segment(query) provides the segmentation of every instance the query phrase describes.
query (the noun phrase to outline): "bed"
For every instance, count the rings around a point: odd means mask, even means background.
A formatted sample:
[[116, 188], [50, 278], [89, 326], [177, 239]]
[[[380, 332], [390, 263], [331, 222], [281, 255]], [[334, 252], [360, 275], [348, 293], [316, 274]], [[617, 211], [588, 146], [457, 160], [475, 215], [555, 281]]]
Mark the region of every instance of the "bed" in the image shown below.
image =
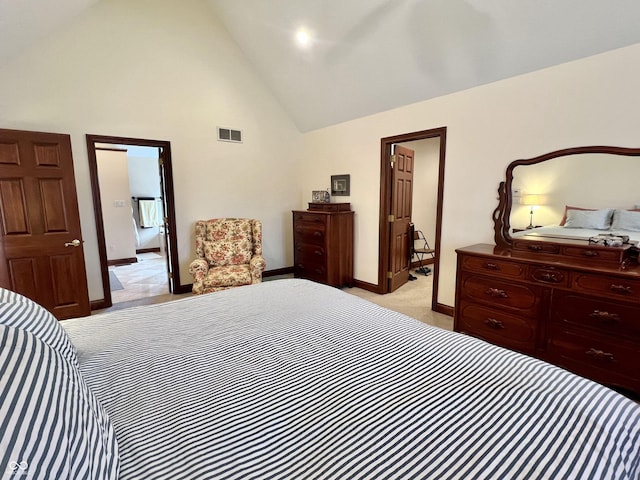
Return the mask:
[[557, 239], [582, 240], [588, 240], [591, 238], [604, 235], [619, 236], [624, 236], [628, 237], [630, 242], [640, 243], [640, 232], [627, 230], [603, 230], [582, 228], [580, 229], [568, 228], [558, 225], [548, 225], [525, 230], [521, 230], [511, 234], [515, 238], [524, 236], [533, 237]]
[[516, 238], [525, 236], [529, 238], [533, 237], [554, 239], [585, 240], [596, 239], [603, 236], [622, 237], [629, 243], [636, 245], [640, 244], [640, 210], [636, 209], [629, 210], [608, 208], [600, 209], [587, 209], [579, 207], [565, 206], [565, 213], [558, 224], [541, 226], [512, 232], [511, 236]]
[[[3, 346], [0, 356], [3, 428], [0, 432], [3, 471], [30, 473], [35, 478], [68, 478], [173, 479], [640, 479], [640, 406], [612, 390], [535, 359], [462, 335], [427, 325], [334, 288], [304, 280], [284, 279], [158, 304], [65, 321], [63, 330], [48, 323], [50, 319], [34, 307], [11, 310], [12, 298], [0, 296]], [[34, 406], [20, 407], [19, 382], [25, 389], [30, 377], [6, 358], [28, 333], [38, 337], [54, 352], [47, 355], [76, 375], [98, 422], [80, 429], [70, 429], [68, 445], [83, 443], [72, 437], [82, 430], [94, 435], [53, 477], [38, 476], [54, 453], [38, 455], [37, 422], [30, 421]], [[34, 311], [43, 318], [34, 322]]]

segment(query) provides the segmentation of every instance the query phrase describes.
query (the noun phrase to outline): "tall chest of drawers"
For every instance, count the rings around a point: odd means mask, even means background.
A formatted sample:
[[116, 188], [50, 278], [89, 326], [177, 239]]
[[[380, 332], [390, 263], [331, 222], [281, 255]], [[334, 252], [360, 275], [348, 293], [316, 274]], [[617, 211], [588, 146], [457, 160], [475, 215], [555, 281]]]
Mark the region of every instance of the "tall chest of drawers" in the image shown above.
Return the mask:
[[310, 203], [307, 211], [293, 210], [294, 257], [294, 276], [298, 278], [304, 278], [336, 287], [347, 286], [352, 286], [353, 280], [354, 212], [350, 210], [350, 203]]
[[640, 395], [640, 272], [637, 265], [626, 269], [607, 265], [589, 266], [566, 257], [553, 261], [548, 258], [520, 257], [510, 249], [498, 249], [492, 245], [479, 244], [457, 250], [458, 258], [454, 330], [476, 336], [492, 343], [537, 357], [604, 384]]

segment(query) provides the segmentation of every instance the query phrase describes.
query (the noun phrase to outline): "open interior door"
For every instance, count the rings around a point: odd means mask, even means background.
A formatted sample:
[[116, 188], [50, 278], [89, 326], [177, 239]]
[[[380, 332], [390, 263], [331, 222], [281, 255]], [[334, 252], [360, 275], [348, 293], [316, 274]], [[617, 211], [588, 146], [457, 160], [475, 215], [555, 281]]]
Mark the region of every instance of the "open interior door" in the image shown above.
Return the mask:
[[392, 159], [392, 194], [390, 222], [391, 242], [390, 240], [389, 292], [394, 291], [408, 281], [410, 265], [410, 228], [412, 209], [414, 165], [414, 151], [395, 144]]
[[90, 315], [87, 281], [70, 139], [70, 135], [0, 129], [0, 285], [29, 297], [49, 310], [59, 319]]
[[167, 272], [169, 288], [170, 293], [174, 293], [176, 290], [175, 276], [173, 271], [171, 258], [173, 254], [173, 246], [171, 240], [169, 220], [169, 216], [167, 212], [169, 211], [169, 200], [167, 195], [166, 160], [165, 151], [163, 147], [158, 147], [160, 190], [162, 193], [162, 208], [163, 212], [162, 231], [163, 231], [162, 240], [163, 244], [161, 249], [167, 260]]

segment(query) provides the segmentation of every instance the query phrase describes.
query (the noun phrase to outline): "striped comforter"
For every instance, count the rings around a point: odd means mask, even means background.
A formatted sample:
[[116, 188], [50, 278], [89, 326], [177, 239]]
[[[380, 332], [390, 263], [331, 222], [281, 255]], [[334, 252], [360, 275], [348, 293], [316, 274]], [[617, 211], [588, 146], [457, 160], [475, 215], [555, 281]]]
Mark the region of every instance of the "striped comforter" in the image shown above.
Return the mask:
[[510, 479], [640, 479], [640, 406], [610, 390], [537, 360], [465, 336], [426, 325], [333, 288], [291, 278], [181, 300], [66, 321], [64, 325], [76, 347], [83, 377], [109, 413], [115, 428], [121, 459], [121, 479]]

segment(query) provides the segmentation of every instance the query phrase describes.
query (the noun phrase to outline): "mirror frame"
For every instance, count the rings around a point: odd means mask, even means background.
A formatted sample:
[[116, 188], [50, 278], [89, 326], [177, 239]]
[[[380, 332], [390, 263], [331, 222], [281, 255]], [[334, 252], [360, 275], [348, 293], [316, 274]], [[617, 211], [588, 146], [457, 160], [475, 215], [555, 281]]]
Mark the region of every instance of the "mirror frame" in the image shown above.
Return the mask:
[[640, 148], [632, 148], [609, 146], [584, 146], [561, 149], [528, 159], [518, 159], [509, 164], [506, 170], [506, 180], [499, 183], [498, 196], [499, 203], [493, 213], [494, 227], [494, 241], [498, 247], [506, 248], [510, 248], [512, 244], [512, 238], [510, 234], [510, 217], [513, 199], [512, 192], [513, 170], [519, 166], [532, 165], [560, 157], [572, 155], [589, 154], [606, 154], [628, 156], [640, 156]]

